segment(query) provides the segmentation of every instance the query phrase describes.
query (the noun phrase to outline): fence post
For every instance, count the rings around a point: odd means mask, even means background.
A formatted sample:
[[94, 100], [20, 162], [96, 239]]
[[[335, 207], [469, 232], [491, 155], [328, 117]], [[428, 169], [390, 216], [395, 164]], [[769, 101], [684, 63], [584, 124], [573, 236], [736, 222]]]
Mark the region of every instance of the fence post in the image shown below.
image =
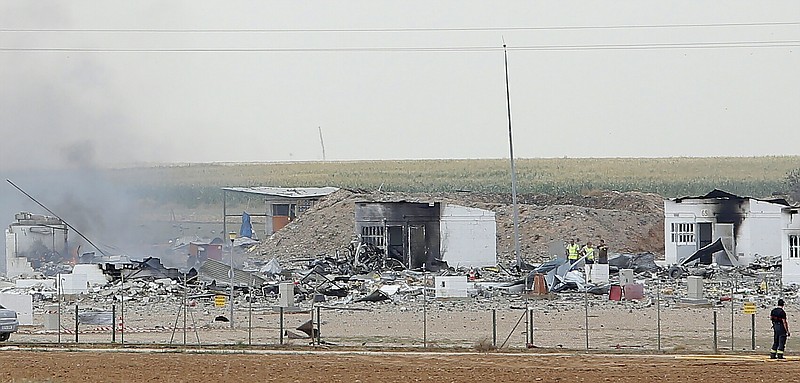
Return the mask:
[[321, 314], [321, 308], [317, 306], [317, 314], [316, 312], [317, 318], [317, 345], [321, 345]]
[[124, 336], [125, 334], [125, 297], [124, 276], [125, 272], [124, 266], [120, 273], [120, 278], [121, 282], [120, 287], [120, 304], [121, 308], [120, 325], [120, 335], [121, 345], [124, 346], [125, 342]]
[[427, 273], [424, 274], [423, 293], [423, 348], [427, 348]]
[[112, 343], [116, 343], [116, 304], [112, 304]]
[[[187, 315], [188, 307], [187, 309], [188, 299], [188, 287], [187, 274], [188, 273], [184, 272], [184, 281], [182, 302], [183, 320], [183, 345], [185, 349], [187, 342], [187, 333], [186, 335], [187, 327]], [[193, 325], [194, 328], [194, 322]]]
[[280, 344], [283, 345], [284, 343], [284, 308], [280, 306], [279, 311], [279, 318], [280, 324], [279, 326], [280, 330]]
[[713, 312], [713, 351], [715, 354], [718, 353], [718, 343], [717, 322], [717, 312], [715, 309]]
[[252, 306], [253, 296], [254, 298], [252, 283], [251, 284], [249, 295], [248, 317], [248, 345], [252, 345]]
[[588, 289], [584, 292], [585, 300], [585, 334], [586, 350], [589, 350], [589, 330], [588, 309]]
[[529, 343], [530, 345], [530, 330], [529, 332], [530, 324], [530, 311], [529, 309], [527, 300], [526, 299], [525, 316], [525, 332], [526, 336], [525, 341], [526, 348]]
[[492, 309], [492, 331], [493, 347], [497, 347], [497, 328], [496, 313], [496, 309]]
[[313, 296], [312, 299], [310, 313], [311, 334], [312, 347], [313, 346], [315, 346], [316, 338], [313, 331], [314, 327], [314, 307], [315, 309], [314, 303]]
[[535, 342], [534, 336], [535, 318], [535, 313], [533, 308], [529, 308], [528, 310], [530, 319], [529, 327], [530, 339], [530, 345], [533, 346]]
[[660, 306], [661, 308], [660, 301], [660, 281], [658, 282], [656, 286], [657, 291], [657, 298], [656, 302], [657, 310], [657, 347], [658, 351], [661, 351], [661, 327]]
[[57, 276], [57, 283], [58, 307], [57, 319], [58, 321], [57, 338], [57, 342], [60, 346], [61, 342], [61, 334], [62, 322], [61, 318], [62, 312], [62, 289], [63, 289], [61, 277], [60, 276], [60, 272]]
[[79, 328], [79, 315], [78, 317], [79, 310], [79, 306], [77, 302], [76, 301], [75, 308], [75, 342], [78, 343], [79, 341], [78, 326]]
[[737, 285], [736, 277], [734, 275], [734, 281], [732, 285], [731, 292], [730, 300], [731, 306], [731, 351], [734, 351], [734, 341], [735, 337], [734, 326], [734, 308], [735, 304], [734, 303], [734, 296]]

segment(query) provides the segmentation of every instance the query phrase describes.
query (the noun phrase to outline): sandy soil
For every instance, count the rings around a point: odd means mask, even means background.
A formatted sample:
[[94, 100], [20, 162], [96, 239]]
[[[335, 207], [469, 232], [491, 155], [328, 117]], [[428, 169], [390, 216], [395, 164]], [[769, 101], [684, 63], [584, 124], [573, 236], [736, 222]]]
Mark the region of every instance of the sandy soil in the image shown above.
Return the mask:
[[648, 382], [774, 382], [795, 381], [800, 373], [800, 364], [796, 360], [770, 361], [763, 357], [732, 356], [724, 357], [692, 356], [566, 355], [533, 354], [458, 354], [324, 353], [247, 355], [190, 354], [184, 353], [73, 352], [55, 351], [46, 352], [7, 350], [0, 352], [0, 381], [9, 382], [297, 382], [484, 382]]

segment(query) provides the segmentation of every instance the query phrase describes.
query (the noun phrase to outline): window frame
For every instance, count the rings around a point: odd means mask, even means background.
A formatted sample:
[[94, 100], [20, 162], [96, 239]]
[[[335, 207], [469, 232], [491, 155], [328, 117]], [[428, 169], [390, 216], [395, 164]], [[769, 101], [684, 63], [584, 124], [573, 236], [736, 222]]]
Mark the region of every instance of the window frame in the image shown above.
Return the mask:
[[373, 226], [361, 226], [361, 243], [368, 243], [382, 249], [386, 250], [386, 236], [385, 234], [386, 230], [385, 226], [381, 225], [377, 225]]
[[789, 234], [788, 237], [788, 259], [800, 259], [800, 234]]
[[670, 233], [671, 235], [671, 242], [680, 245], [696, 245], [696, 222], [672, 222], [671, 225], [671, 229]]

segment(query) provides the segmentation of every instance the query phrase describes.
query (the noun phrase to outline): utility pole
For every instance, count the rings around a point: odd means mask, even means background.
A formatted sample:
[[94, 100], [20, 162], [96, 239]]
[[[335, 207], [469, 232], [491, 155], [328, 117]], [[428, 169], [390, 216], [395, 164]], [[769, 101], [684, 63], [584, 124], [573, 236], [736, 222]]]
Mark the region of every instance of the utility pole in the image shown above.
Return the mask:
[[230, 320], [230, 327], [233, 331], [234, 327], [234, 246], [233, 246], [236, 236], [236, 232], [229, 232], [230, 244], [230, 285], [229, 298]]
[[322, 159], [324, 163], [326, 160], [326, 153], [323, 138], [322, 131], [320, 126], [318, 126], [319, 136], [321, 146], [322, 150]]
[[508, 69], [507, 48], [505, 43], [503, 44], [504, 52], [505, 76], [507, 107], [508, 129], [511, 173], [512, 187], [513, 223], [514, 231], [515, 256], [516, 264], [521, 271], [523, 267], [523, 262], [521, 254], [519, 231], [519, 211], [517, 201], [517, 184], [516, 173], [513, 149], [513, 142], [512, 125], [510, 101], [510, 93]]

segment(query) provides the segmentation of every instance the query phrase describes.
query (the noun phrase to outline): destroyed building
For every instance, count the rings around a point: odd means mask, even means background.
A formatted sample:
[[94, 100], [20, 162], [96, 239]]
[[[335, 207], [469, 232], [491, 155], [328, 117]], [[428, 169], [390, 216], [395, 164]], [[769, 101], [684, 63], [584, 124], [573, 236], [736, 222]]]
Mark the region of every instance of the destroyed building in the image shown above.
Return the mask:
[[495, 265], [497, 261], [496, 254], [496, 228], [495, 213], [487, 210], [437, 202], [401, 202], [357, 202], [355, 208], [355, 217], [356, 233], [361, 236], [361, 241], [382, 249], [388, 257], [398, 260], [409, 269], [433, 268], [445, 261], [449, 267], [478, 267]]
[[265, 203], [264, 213], [249, 214], [248, 216], [259, 217], [265, 217], [264, 228], [253, 228], [256, 232], [261, 231], [265, 238], [281, 229], [300, 215], [312, 207], [322, 198], [338, 190], [334, 187], [302, 187], [294, 188], [266, 187], [223, 187], [223, 215], [224, 223], [223, 231], [227, 233], [227, 218], [232, 217], [242, 217], [241, 213], [232, 214], [228, 212], [228, 193], [238, 193], [262, 197]]
[[723, 265], [748, 265], [758, 257], [768, 255], [777, 256], [782, 254], [781, 231], [783, 226], [782, 211], [790, 205], [783, 199], [760, 199], [749, 197], [742, 197], [716, 189], [703, 196], [678, 198], [664, 201], [664, 229], [665, 259], [667, 264], [678, 264], [693, 256], [701, 249], [720, 241], [721, 246], [717, 246], [716, 251], [703, 253], [698, 260], [703, 264], [717, 263]]
[[22, 212], [15, 215], [15, 221], [8, 226], [5, 231], [5, 255], [0, 258], [0, 274], [10, 278], [33, 273], [32, 263], [34, 267], [43, 262], [63, 260], [68, 254], [68, 228], [65, 222], [59, 218], [26, 212]]

